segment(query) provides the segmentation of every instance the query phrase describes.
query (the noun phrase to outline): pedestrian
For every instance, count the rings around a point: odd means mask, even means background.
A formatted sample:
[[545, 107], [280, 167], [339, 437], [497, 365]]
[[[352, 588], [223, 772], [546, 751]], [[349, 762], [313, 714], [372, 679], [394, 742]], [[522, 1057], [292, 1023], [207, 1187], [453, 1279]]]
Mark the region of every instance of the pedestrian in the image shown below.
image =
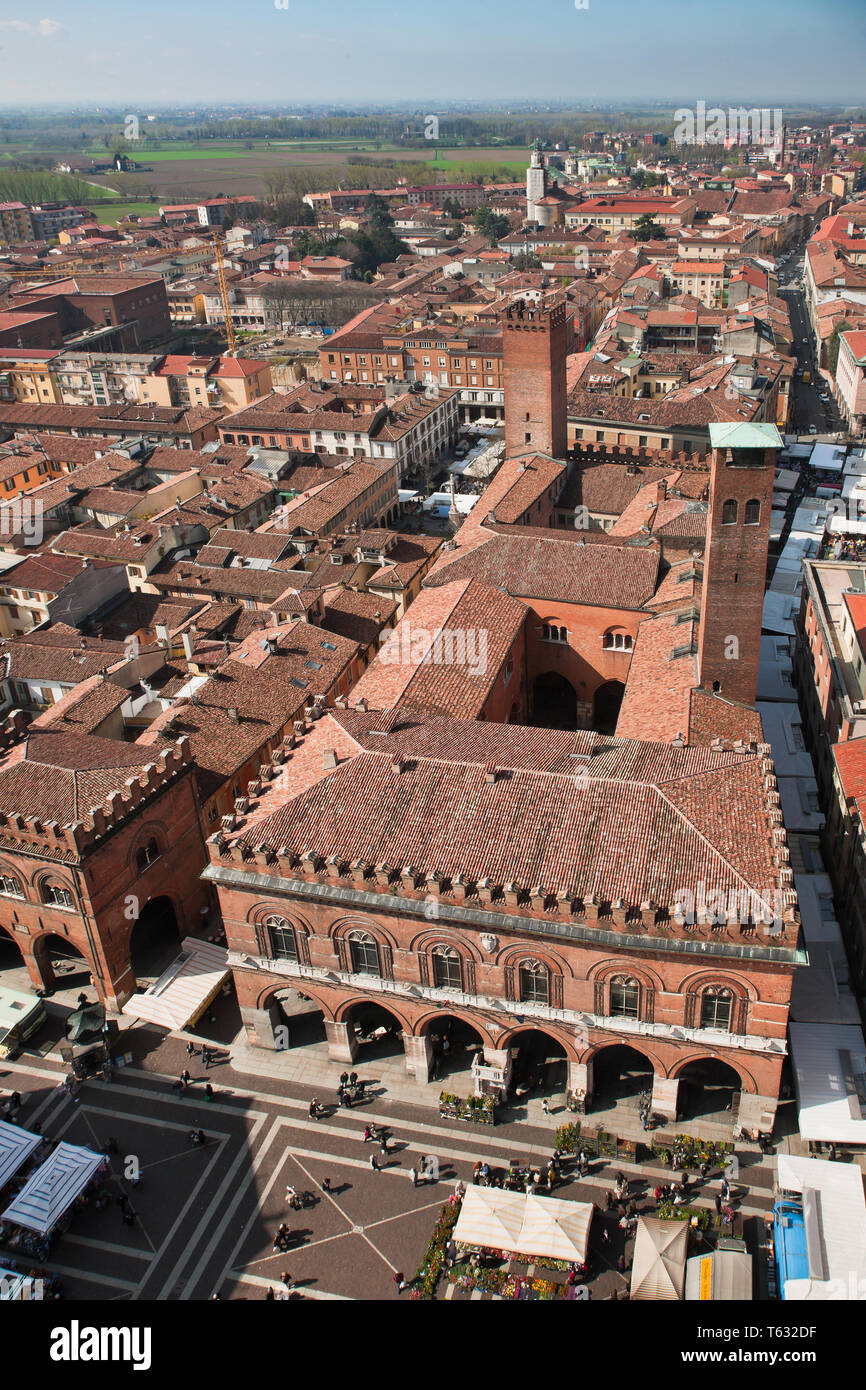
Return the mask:
[[209, 1102], [213, 1101], [214, 1092], [210, 1083], [209, 1082], [205, 1084], [204, 1093], [204, 1101]]
[[364, 1127], [363, 1140], [364, 1143], [369, 1142], [373, 1136], [371, 1127], [369, 1123]]
[[194, 1043], [190, 1040], [187, 1044], [186, 1050], [187, 1052], [187, 1056], [191, 1058], [191, 1057], [195, 1056], [195, 1047]]
[[413, 1188], [417, 1188], [418, 1184], [418, 1174], [417, 1170], [412, 1166], [409, 1171], [409, 1175], [412, 1182]]
[[602, 1240], [603, 1244], [609, 1244], [610, 1240], [610, 1234], [608, 1228], [605, 1226], [602, 1231]]
[[339, 1105], [342, 1107], [349, 1107], [351, 1103], [350, 1097], [347, 1091], [341, 1089], [338, 1093]]
[[327, 1193], [331, 1193], [331, 1181], [329, 1177], [322, 1178], [321, 1187], [323, 1192]]
[[387, 1135], [383, 1135], [380, 1142], [380, 1152], [383, 1157], [387, 1157], [389, 1150], [389, 1141]]
[[179, 1099], [183, 1090], [183, 1081], [179, 1078], [172, 1083], [172, 1088]]
[[829, 1161], [835, 1161], [836, 1157], [836, 1147], [834, 1143], [830, 1143], [828, 1147], [828, 1157]]
[[617, 1259], [617, 1271], [624, 1275], [625, 1269], [625, 1256], [621, 1254]]
[[344, 1089], [349, 1082], [349, 1074], [344, 1071], [340, 1076], [340, 1084], [339, 1089]]
[[275, 1300], [276, 1296], [273, 1287], [269, 1286], [265, 1296], [266, 1301]]
[[626, 1214], [628, 1218], [632, 1218], [636, 1215], [637, 1209], [635, 1199], [630, 1199], [626, 1207]]
[[397, 1288], [398, 1294], [402, 1293], [406, 1286], [404, 1272], [396, 1271], [393, 1277], [393, 1281]]
[[210, 1068], [212, 1056], [211, 1049], [204, 1045], [202, 1045], [201, 1054], [202, 1061], [206, 1069]]
[[190, 1084], [191, 1078], [191, 1074], [186, 1068], [181, 1074], [180, 1079], [183, 1086], [185, 1088]]
[[370, 1157], [370, 1166], [373, 1171], [380, 1171], [380, 1167], [377, 1156], [374, 1152]]
[[280, 1274], [280, 1281], [287, 1290], [291, 1288], [292, 1282], [291, 1275], [286, 1270]]
[[309, 1117], [317, 1120], [320, 1116], [320, 1106], [317, 1097], [314, 1096], [311, 1101], [309, 1107]]
[[605, 1211], [609, 1211], [612, 1210], [615, 1204], [612, 1192], [608, 1189], [605, 1193]]
[[550, 1112], [549, 1106], [549, 1102], [547, 1098], [543, 1098], [541, 1103], [542, 1107], [543, 1115], [548, 1116]]
[[730, 1194], [730, 1186], [727, 1178], [725, 1175], [721, 1181], [720, 1188], [722, 1200], [727, 1201]]
[[476, 1161], [473, 1168], [472, 1179], [473, 1185], [478, 1185], [481, 1174], [481, 1165], [480, 1161]]
[[718, 1192], [714, 1197], [715, 1208], [717, 1216], [721, 1216], [723, 1202], [721, 1196]]

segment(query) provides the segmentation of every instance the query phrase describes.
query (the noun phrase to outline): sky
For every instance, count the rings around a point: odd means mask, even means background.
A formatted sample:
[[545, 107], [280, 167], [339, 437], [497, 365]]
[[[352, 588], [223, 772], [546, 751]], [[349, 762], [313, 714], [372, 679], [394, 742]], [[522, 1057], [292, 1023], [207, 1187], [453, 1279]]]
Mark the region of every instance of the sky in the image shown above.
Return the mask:
[[251, 102], [342, 104], [409, 102], [430, 109], [432, 102], [553, 100], [615, 103], [630, 100], [724, 103], [866, 103], [866, 2], [859, 0], [661, 0], [433, 0], [135, 0], [0, 0], [0, 104], [142, 105]]

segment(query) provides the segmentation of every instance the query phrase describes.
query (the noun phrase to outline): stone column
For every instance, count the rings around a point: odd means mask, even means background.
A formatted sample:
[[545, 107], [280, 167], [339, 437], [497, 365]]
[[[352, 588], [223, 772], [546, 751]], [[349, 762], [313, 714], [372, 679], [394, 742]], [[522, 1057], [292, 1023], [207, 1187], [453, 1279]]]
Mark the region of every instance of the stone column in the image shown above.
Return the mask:
[[429, 1082], [433, 1053], [432, 1037], [428, 1033], [421, 1035], [414, 1035], [404, 1031], [403, 1036], [406, 1069], [409, 1074], [414, 1074], [416, 1080], [422, 1084]]
[[331, 1060], [342, 1062], [355, 1062], [358, 1051], [358, 1044], [354, 1029], [347, 1023], [336, 1022], [325, 1019], [325, 1025], [328, 1047], [328, 1053]]
[[273, 1050], [277, 1048], [274, 1030], [280, 1014], [279, 1004], [275, 1001], [269, 1007], [260, 1009], [240, 1004], [241, 1017], [249, 1044], [253, 1046]]
[[663, 1116], [666, 1121], [676, 1124], [679, 1078], [666, 1078], [658, 1074], [654, 1074], [651, 1109], [653, 1114]]
[[778, 1101], [776, 1097], [768, 1097], [743, 1091], [740, 1095], [738, 1114], [738, 1124], [742, 1129], [750, 1132], [756, 1129], [765, 1134], [772, 1133]]
[[582, 1063], [569, 1060], [567, 1064], [568, 1069], [567, 1076], [567, 1089], [572, 1092], [583, 1091], [589, 1098], [592, 1088], [592, 1061]]

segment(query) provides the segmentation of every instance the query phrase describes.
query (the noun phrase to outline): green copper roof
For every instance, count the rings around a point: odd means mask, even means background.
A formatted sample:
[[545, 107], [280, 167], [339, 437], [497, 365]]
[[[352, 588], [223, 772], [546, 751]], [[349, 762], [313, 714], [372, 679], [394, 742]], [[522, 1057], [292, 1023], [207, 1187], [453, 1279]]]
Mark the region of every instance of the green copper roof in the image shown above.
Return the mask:
[[712, 422], [709, 426], [710, 444], [713, 449], [737, 448], [735, 449], [781, 448], [784, 443], [776, 426], [771, 423], [733, 422]]

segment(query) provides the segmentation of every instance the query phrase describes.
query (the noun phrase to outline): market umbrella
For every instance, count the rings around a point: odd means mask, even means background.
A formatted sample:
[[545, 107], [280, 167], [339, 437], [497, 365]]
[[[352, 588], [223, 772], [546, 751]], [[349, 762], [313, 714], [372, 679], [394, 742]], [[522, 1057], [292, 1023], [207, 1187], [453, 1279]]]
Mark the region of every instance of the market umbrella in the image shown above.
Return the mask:
[[688, 1224], [683, 1221], [639, 1217], [633, 1256], [630, 1296], [631, 1300], [682, 1300], [684, 1292], [688, 1231]]
[[525, 1196], [524, 1218], [520, 1238], [520, 1248], [524, 1253], [584, 1264], [586, 1258], [589, 1230], [593, 1207], [592, 1203], [581, 1203], [531, 1194]]
[[523, 1218], [524, 1198], [523, 1194], [507, 1192], [500, 1189], [473, 1187], [467, 1188], [458, 1220], [453, 1231], [453, 1239], [459, 1244], [512, 1251], [518, 1249]]

